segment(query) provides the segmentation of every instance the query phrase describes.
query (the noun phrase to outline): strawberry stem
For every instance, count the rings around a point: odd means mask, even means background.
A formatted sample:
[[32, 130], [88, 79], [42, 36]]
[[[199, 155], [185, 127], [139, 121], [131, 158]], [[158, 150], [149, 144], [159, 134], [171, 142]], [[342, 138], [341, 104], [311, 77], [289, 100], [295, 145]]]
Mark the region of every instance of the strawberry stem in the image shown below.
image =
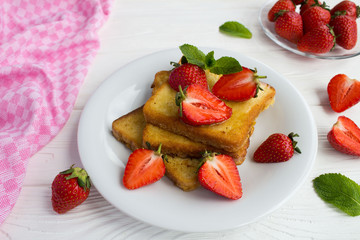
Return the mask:
[[291, 139], [294, 150], [300, 154], [301, 154], [301, 152], [300, 148], [295, 145], [297, 145], [297, 141], [294, 141], [294, 137], [299, 137], [299, 135], [295, 133], [292, 132], [287, 136]]
[[78, 185], [84, 189], [85, 190], [89, 189], [91, 186], [91, 185], [90, 179], [85, 169], [79, 168], [80, 167], [73, 168], [74, 164], [69, 169], [59, 173], [62, 174], [71, 174], [65, 178], [68, 180], [73, 178], [77, 178]]

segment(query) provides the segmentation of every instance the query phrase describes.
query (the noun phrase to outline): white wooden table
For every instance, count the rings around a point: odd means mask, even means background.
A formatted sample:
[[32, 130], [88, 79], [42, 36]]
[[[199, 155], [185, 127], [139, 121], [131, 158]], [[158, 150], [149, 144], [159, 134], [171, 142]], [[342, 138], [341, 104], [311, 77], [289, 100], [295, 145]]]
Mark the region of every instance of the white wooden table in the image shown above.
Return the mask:
[[[265, 0], [250, 1], [234, 0], [184, 0], [180, 1], [168, 0], [115, 0], [110, 18], [100, 31], [101, 47], [88, 73], [69, 121], [57, 137], [39, 152], [30, 159], [23, 188], [17, 203], [8, 218], [0, 227], [0, 239], [20, 240], [25, 239], [193, 239], [360, 239], [360, 217], [350, 217], [322, 201], [313, 190], [312, 179], [323, 173], [332, 172], [339, 172], [360, 183], [360, 159], [339, 153], [332, 149], [325, 137], [339, 115], [331, 110], [327, 98], [326, 87], [331, 77], [339, 73], [344, 73], [353, 78], [360, 79], [360, 57], [344, 60], [325, 60], [305, 58], [286, 51], [275, 44], [263, 33], [258, 21], [258, 13]], [[56, 174], [74, 163], [78, 166], [82, 166], [77, 149], [77, 127], [82, 110], [89, 97], [106, 78], [124, 64], [143, 56], [161, 50], [177, 47], [185, 43], [189, 43], [198, 46], [228, 49], [256, 59], [268, 65], [291, 81], [303, 95], [309, 105], [317, 124], [319, 145], [317, 157], [311, 173], [301, 188], [280, 208], [256, 222], [230, 231], [210, 233], [187, 233], [171, 231], [146, 224], [129, 217], [108, 203], [94, 187], [84, 204], [62, 216], [54, 213], [51, 206], [51, 183]], [[240, 21], [254, 33], [251, 40], [229, 37], [219, 33], [218, 27], [227, 20]], [[360, 125], [360, 104], [343, 113]]]

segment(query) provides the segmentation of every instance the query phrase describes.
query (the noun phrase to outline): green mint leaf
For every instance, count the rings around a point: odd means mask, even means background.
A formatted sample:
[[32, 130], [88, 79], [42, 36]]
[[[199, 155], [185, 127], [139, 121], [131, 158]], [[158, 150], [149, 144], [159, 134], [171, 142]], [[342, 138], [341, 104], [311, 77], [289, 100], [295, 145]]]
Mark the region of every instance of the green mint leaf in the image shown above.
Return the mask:
[[360, 215], [360, 187], [357, 183], [345, 176], [341, 174], [337, 173], [329, 173], [321, 175], [313, 180], [313, 185], [316, 192], [319, 196], [322, 199], [326, 202], [332, 204], [344, 212], [351, 216], [356, 216]]
[[212, 51], [208, 53], [205, 58], [205, 68], [208, 69], [212, 68], [216, 63], [216, 61], [214, 57], [214, 51]]
[[234, 21], [229, 21], [225, 23], [219, 27], [219, 31], [223, 33], [228, 35], [242, 38], [246, 38], [248, 39], [252, 38], [252, 33], [242, 24], [238, 22]]
[[235, 58], [229, 57], [221, 57], [220, 59], [216, 60], [216, 62], [214, 66], [210, 68], [210, 70], [212, 73], [219, 74], [230, 74], [242, 71], [242, 68], [240, 64]]
[[185, 44], [179, 47], [181, 51], [186, 58], [189, 63], [197, 65], [202, 68], [204, 69], [205, 67], [205, 54], [196, 47], [189, 44]]

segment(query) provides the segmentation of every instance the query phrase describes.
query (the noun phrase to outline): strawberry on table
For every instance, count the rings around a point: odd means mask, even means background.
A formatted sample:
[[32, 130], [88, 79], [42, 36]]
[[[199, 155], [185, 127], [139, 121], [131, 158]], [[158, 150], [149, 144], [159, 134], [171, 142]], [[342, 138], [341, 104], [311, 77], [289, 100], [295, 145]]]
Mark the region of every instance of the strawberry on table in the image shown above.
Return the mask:
[[171, 71], [169, 78], [169, 83], [172, 88], [176, 91], [179, 91], [179, 85], [184, 89], [186, 88], [185, 87], [191, 84], [198, 84], [204, 87], [205, 88], [207, 88], [207, 81], [205, 71], [200, 67], [196, 65], [188, 63], [186, 63], [177, 67]]
[[353, 79], [349, 78], [346, 74], [336, 74], [329, 82], [327, 88], [328, 95], [330, 104], [332, 109], [336, 112], [342, 112], [356, 104], [360, 101], [360, 81]]
[[343, 153], [353, 155], [360, 156], [360, 130], [358, 126], [350, 119], [344, 116], [339, 116], [337, 122], [333, 126], [331, 130], [327, 136], [329, 143], [337, 150]]
[[87, 173], [84, 169], [80, 168], [71, 166], [68, 170], [61, 172], [57, 175], [53, 181], [52, 186], [52, 205], [55, 212], [62, 214], [76, 207], [85, 201], [89, 195], [91, 186], [90, 179]]
[[286, 39], [291, 42], [296, 43], [300, 40], [303, 35], [303, 23], [302, 18], [300, 14], [294, 11], [286, 11], [280, 10], [276, 15], [275, 28], [275, 32], [280, 36]]
[[230, 156], [224, 155], [217, 155], [214, 153], [205, 153], [203, 159], [203, 163], [199, 169], [198, 174], [198, 178], [200, 183], [203, 187], [220, 195], [234, 200], [238, 199], [242, 197], [242, 189], [241, 180], [238, 171], [237, 167], [234, 161]]
[[281, 10], [295, 11], [295, 7], [294, 3], [290, 0], [278, 0], [272, 7], [269, 11], [268, 14], [268, 20], [272, 22], [275, 22], [275, 14]]
[[342, 1], [333, 7], [330, 12], [332, 16], [340, 13], [343, 13], [351, 18], [353, 18], [355, 21], [360, 15], [360, 7], [355, 4], [355, 3], [351, 1], [345, 0], [346, 1]]
[[349, 50], [355, 47], [355, 46], [357, 42], [357, 26], [356, 19], [350, 17], [346, 15], [342, 15], [342, 13], [337, 14], [333, 16], [332, 20], [330, 22], [330, 26], [332, 26], [336, 37], [336, 42], [337, 44], [345, 49]]
[[245, 101], [251, 98], [256, 97], [259, 90], [261, 90], [259, 83], [259, 78], [266, 78], [266, 76], [261, 76], [257, 75], [257, 70], [252, 70], [248, 68], [244, 67], [242, 71], [236, 73], [224, 75], [216, 82], [212, 89], [213, 94], [219, 98], [231, 101]]
[[165, 164], [164, 164], [161, 152], [161, 144], [156, 152], [152, 150], [141, 148], [142, 149], [137, 149], [130, 154], [127, 164], [125, 168], [123, 179], [123, 183], [126, 188], [131, 190], [139, 188], [143, 186], [151, 184], [159, 180], [164, 176], [165, 172]]
[[335, 35], [332, 28], [327, 25], [323, 25], [321, 26], [311, 30], [304, 35], [300, 40], [297, 45], [298, 50], [303, 52], [307, 52], [319, 54], [326, 53], [332, 50], [335, 45], [336, 39]]
[[222, 100], [218, 98], [208, 90], [197, 84], [192, 84], [187, 87], [184, 91], [180, 87], [180, 92], [177, 93], [176, 98], [176, 103], [179, 107], [179, 111], [180, 117], [185, 123], [195, 126], [202, 125], [207, 125], [224, 121], [231, 117], [232, 113], [232, 109], [225, 104]]
[[280, 133], [274, 133], [267, 138], [257, 149], [254, 153], [253, 159], [257, 162], [264, 163], [284, 162], [289, 160], [293, 155], [295, 151], [301, 153], [300, 149], [296, 146], [297, 142], [294, 141], [294, 137], [298, 137], [298, 134], [291, 133], [287, 135]]
[[306, 10], [303, 14], [301, 14], [303, 22], [303, 25], [304, 33], [306, 33], [319, 26], [328, 24], [329, 23], [331, 19], [331, 15], [329, 9], [325, 8], [322, 6], [315, 5]]

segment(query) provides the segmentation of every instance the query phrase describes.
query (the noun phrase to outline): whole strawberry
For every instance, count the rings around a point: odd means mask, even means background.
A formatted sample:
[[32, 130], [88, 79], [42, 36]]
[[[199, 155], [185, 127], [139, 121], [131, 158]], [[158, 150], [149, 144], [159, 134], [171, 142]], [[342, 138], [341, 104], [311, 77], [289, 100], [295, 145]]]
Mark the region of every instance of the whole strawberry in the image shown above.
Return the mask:
[[187, 86], [193, 84], [197, 84], [202, 86], [207, 89], [207, 81], [205, 71], [200, 67], [196, 65], [188, 63], [186, 63], [177, 67], [171, 71], [169, 78], [169, 83], [172, 88], [176, 91], [179, 91], [179, 84], [183, 90]]
[[319, 26], [328, 24], [329, 23], [331, 19], [331, 15], [329, 9], [325, 8], [322, 6], [316, 6], [318, 5], [311, 7], [302, 14], [303, 25], [304, 33], [306, 33], [313, 29], [314, 29]]
[[314, 6], [320, 6], [318, 5], [325, 6], [325, 2], [323, 5], [321, 2], [322, 1], [314, 0], [304, 0], [301, 4], [300, 11], [300, 15], [302, 15], [305, 11]]
[[343, 13], [351, 18], [352, 18], [355, 20], [359, 17], [360, 13], [360, 7], [355, 4], [355, 3], [351, 1], [345, 0], [346, 1], [342, 1], [333, 7], [330, 12], [332, 16], [341, 13]]
[[90, 179], [87, 173], [84, 169], [80, 168], [71, 166], [68, 170], [61, 172], [57, 175], [53, 181], [52, 186], [52, 204], [54, 211], [60, 214], [65, 213], [70, 210], [76, 207], [85, 201], [89, 195], [91, 186]]
[[281, 133], [276, 133], [269, 136], [258, 148], [255, 152], [253, 158], [257, 162], [263, 163], [284, 162], [289, 160], [294, 154], [294, 150], [299, 153], [301, 153], [300, 149], [296, 146], [297, 142], [293, 138], [298, 136], [298, 134], [291, 133], [287, 136]]
[[337, 122], [333, 126], [331, 130], [327, 136], [329, 142], [333, 147], [335, 149], [340, 152], [352, 155], [360, 156], [360, 128], [350, 119], [344, 116], [339, 116]]
[[296, 43], [300, 40], [303, 35], [303, 23], [301, 15], [299, 13], [292, 11], [280, 11], [276, 14], [275, 29], [276, 33], [280, 36], [286, 39], [291, 42]]
[[280, 10], [295, 11], [295, 7], [294, 3], [290, 0], [278, 0], [272, 7], [269, 11], [268, 14], [268, 20], [272, 22], [275, 22], [275, 14], [279, 12]]
[[345, 49], [349, 50], [355, 47], [355, 46], [357, 42], [357, 25], [356, 20], [346, 15], [334, 15], [330, 23], [330, 27], [331, 25], [336, 36], [337, 36], [336, 41], [337, 44]]
[[298, 50], [303, 52], [307, 52], [319, 54], [326, 53], [332, 50], [332, 49], [335, 45], [336, 40], [335, 35], [332, 28], [327, 25], [323, 25], [314, 29], [313, 29], [305, 34], [300, 40], [297, 45]]

